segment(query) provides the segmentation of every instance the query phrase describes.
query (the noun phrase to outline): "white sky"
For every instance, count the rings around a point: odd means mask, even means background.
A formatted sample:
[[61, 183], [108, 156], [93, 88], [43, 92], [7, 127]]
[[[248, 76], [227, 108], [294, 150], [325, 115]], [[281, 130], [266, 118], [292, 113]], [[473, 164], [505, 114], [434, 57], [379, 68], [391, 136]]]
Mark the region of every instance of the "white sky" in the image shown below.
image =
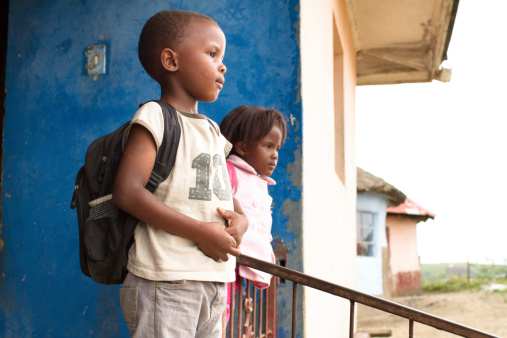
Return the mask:
[[507, 208], [507, 86], [507, 24], [505, 18], [507, 11], [507, 0], [461, 0], [459, 5], [445, 67], [453, 69], [450, 83], [432, 82], [433, 83], [358, 87], [356, 93], [356, 152], [358, 166], [392, 184], [416, 202], [437, 215], [435, 219], [417, 225], [418, 249], [422, 263], [459, 262], [486, 260], [507, 261], [507, 218], [503, 213]]

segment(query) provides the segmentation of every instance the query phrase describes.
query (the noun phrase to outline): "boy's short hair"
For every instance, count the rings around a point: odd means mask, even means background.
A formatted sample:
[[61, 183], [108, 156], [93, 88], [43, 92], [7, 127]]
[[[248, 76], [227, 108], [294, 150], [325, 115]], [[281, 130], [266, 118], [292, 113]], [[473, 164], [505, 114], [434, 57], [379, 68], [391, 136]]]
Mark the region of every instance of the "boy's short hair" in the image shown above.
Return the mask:
[[145, 24], [140, 35], [138, 46], [138, 56], [141, 63], [146, 72], [154, 79], [160, 83], [159, 73], [160, 59], [161, 51], [165, 48], [171, 48], [182, 41], [186, 30], [194, 19], [207, 21], [218, 25], [216, 21], [206, 15], [191, 11], [173, 10], [164, 10], [152, 16]]
[[285, 119], [279, 111], [262, 107], [242, 105], [230, 111], [220, 124], [220, 131], [224, 136], [233, 146], [232, 153], [236, 154], [234, 146], [238, 141], [244, 142], [248, 148], [268, 134], [275, 125], [280, 128], [282, 135], [281, 146], [285, 142], [287, 130]]

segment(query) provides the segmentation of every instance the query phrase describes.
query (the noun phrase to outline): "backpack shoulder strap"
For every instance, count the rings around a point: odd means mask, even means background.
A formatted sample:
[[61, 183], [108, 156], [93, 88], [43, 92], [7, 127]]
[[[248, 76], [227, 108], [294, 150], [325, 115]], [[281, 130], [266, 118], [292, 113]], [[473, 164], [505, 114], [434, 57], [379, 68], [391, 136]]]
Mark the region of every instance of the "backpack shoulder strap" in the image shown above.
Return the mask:
[[215, 131], [218, 136], [220, 134], [218, 125], [213, 121], [211, 119], [207, 118], [208, 121], [212, 127]]
[[162, 142], [157, 153], [155, 163], [146, 188], [152, 193], [160, 183], [168, 177], [174, 165], [175, 161], [181, 133], [181, 129], [178, 120], [177, 112], [174, 107], [160, 100], [155, 100], [161, 107], [164, 120], [164, 134]]

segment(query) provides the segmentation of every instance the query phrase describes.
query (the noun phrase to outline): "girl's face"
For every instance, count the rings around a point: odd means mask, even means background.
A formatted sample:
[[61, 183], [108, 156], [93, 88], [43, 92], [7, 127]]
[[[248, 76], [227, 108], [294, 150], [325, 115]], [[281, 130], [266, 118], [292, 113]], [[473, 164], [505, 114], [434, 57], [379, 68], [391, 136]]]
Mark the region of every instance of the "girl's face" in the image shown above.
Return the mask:
[[279, 127], [275, 125], [268, 134], [256, 142], [248, 149], [243, 148], [238, 152], [242, 158], [254, 168], [258, 174], [265, 176], [271, 176], [271, 175], [276, 167], [278, 160], [278, 153], [281, 147], [282, 137], [282, 133]]

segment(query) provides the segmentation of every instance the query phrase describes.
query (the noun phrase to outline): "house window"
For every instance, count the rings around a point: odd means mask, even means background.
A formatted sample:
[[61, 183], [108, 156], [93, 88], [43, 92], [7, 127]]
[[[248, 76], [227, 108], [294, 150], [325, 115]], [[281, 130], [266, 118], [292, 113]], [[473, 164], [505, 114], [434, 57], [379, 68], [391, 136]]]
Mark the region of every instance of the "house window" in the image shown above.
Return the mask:
[[375, 214], [368, 212], [357, 211], [357, 256], [374, 256], [374, 243], [375, 233], [374, 228]]

